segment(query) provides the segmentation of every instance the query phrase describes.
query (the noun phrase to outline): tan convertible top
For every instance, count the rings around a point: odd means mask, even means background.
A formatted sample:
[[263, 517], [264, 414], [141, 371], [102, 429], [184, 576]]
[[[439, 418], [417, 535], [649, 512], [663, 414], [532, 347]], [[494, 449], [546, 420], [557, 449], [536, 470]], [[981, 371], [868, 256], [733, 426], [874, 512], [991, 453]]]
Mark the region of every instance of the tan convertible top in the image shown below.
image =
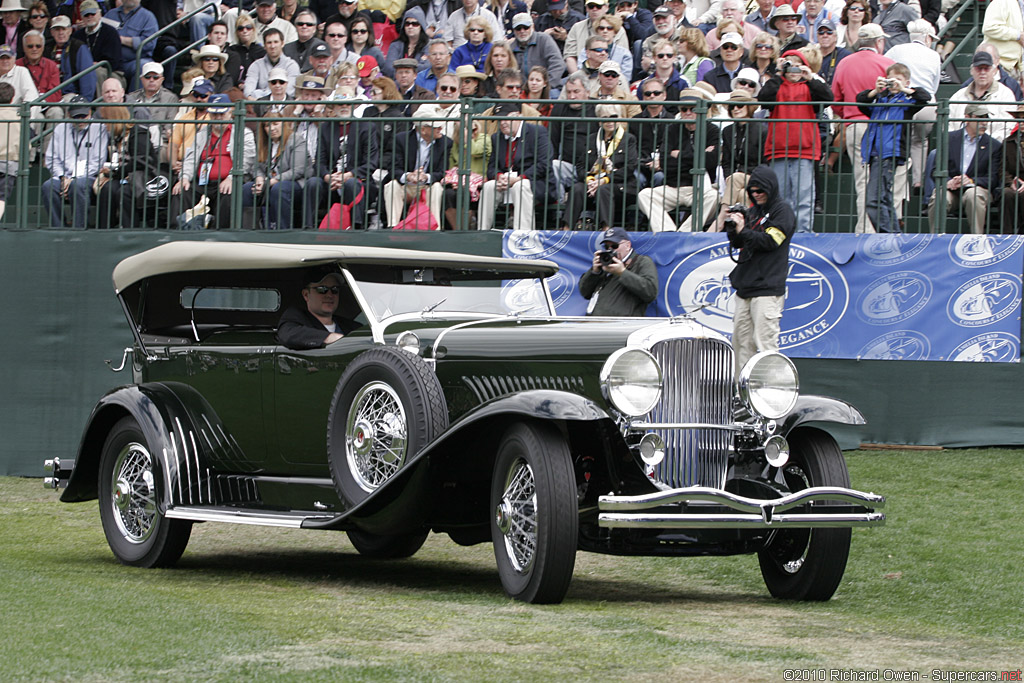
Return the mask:
[[283, 269], [332, 263], [397, 265], [415, 267], [458, 267], [494, 270], [520, 277], [547, 277], [558, 271], [558, 264], [545, 260], [511, 259], [454, 253], [377, 247], [178, 241], [158, 246], [123, 260], [113, 269], [113, 281], [116, 292], [149, 277], [175, 272], [213, 270]]

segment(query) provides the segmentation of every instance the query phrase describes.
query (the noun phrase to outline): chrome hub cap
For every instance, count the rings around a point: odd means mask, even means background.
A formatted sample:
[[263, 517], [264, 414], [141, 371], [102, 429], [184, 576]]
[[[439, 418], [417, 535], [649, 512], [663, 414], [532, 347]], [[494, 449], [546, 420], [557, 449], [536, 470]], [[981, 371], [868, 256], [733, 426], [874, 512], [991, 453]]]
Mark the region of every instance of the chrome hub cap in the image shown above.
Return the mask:
[[112, 474], [113, 479], [110, 505], [113, 511], [113, 517], [122, 536], [131, 543], [144, 543], [154, 531], [157, 511], [151, 456], [143, 445], [133, 442], [125, 445], [116, 459]]
[[406, 416], [400, 399], [390, 386], [382, 382], [373, 382], [361, 388], [354, 398], [348, 413], [346, 424], [346, 457], [350, 473], [357, 484], [366, 492], [372, 492], [393, 476], [400, 468], [404, 461], [408, 444], [408, 434]]
[[496, 508], [496, 518], [497, 526], [504, 538], [506, 554], [515, 570], [520, 573], [525, 573], [533, 566], [537, 543], [536, 502], [535, 477], [528, 463], [520, 459], [516, 461], [510, 469], [505, 489]]

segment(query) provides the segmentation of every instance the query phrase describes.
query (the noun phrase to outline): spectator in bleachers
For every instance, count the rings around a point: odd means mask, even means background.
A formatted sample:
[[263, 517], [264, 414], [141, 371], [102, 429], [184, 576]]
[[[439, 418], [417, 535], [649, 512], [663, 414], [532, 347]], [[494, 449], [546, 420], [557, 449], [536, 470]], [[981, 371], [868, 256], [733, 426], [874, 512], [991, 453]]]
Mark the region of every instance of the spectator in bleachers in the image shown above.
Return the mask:
[[214, 86], [214, 93], [227, 93], [235, 87], [234, 78], [227, 72], [226, 65], [228, 56], [216, 46], [207, 44], [202, 46], [198, 51], [192, 50], [191, 59], [194, 66], [198, 66], [203, 72], [203, 77], [210, 81]]
[[476, 16], [471, 18], [465, 23], [464, 35], [468, 40], [453, 51], [449, 67], [453, 71], [463, 65], [470, 65], [479, 72], [483, 73], [484, 63], [492, 46], [493, 36], [492, 29], [488, 21], [482, 17]]
[[986, 125], [992, 138], [1001, 143], [1011, 131], [1015, 124], [1004, 121], [1013, 118], [1014, 98], [1010, 90], [996, 79], [998, 69], [991, 53], [980, 51], [974, 53], [970, 70], [973, 82], [957, 91], [948, 99], [952, 102], [961, 101], [950, 105], [949, 112], [950, 119], [949, 132], [960, 130], [966, 106], [963, 101], [973, 101], [986, 103], [989, 116], [999, 120]]
[[433, 109], [433, 117], [440, 119], [447, 119], [438, 126], [443, 135], [454, 138], [455, 124], [461, 117], [460, 86], [459, 78], [453, 73], [446, 73], [439, 78], [435, 98], [441, 101]]
[[356, 88], [356, 93], [366, 99], [370, 99], [370, 94], [372, 90], [372, 81], [381, 74], [381, 70], [377, 61], [374, 57], [368, 55], [360, 57], [356, 64], [357, 71], [359, 78]]
[[[895, 62], [905, 64], [910, 71], [910, 84], [912, 88], [921, 88], [929, 94], [929, 101], [933, 102], [940, 83], [941, 67], [941, 59], [936, 51], [930, 47], [935, 37], [931, 24], [922, 19], [908, 23], [911, 42], [895, 46], [884, 54]], [[914, 124], [911, 129], [910, 166], [914, 187], [920, 189], [923, 181], [924, 165], [928, 151], [928, 138], [933, 127], [936, 114], [934, 107], [923, 107], [914, 116]]]
[[489, 230], [493, 224], [496, 202], [513, 205], [513, 223], [516, 230], [533, 230], [535, 221], [535, 201], [539, 204], [549, 197], [549, 179], [551, 164], [551, 147], [547, 129], [537, 124], [524, 122], [521, 117], [521, 104], [517, 103], [500, 103], [493, 108], [493, 115], [503, 117], [499, 124], [499, 131], [492, 135], [492, 154], [487, 167], [487, 180], [481, 188], [479, 230]]
[[665, 106], [667, 91], [665, 84], [655, 75], [642, 82], [636, 91], [642, 96], [642, 111], [630, 121], [630, 130], [637, 136], [639, 167], [642, 177], [643, 186], [656, 187], [663, 184], [664, 174], [660, 167], [660, 148], [664, 143], [668, 122], [674, 119], [674, 112]]
[[429, 64], [427, 57], [427, 45], [430, 38], [424, 29], [425, 19], [424, 10], [417, 6], [408, 9], [405, 13], [401, 26], [398, 31], [398, 36], [389, 47], [385, 62], [394, 74], [394, 63], [400, 59], [414, 59], [418, 62], [417, 71], [421, 68], [428, 68]]
[[[739, 28], [737, 32], [741, 34], [744, 51], [748, 50], [753, 45], [755, 37], [763, 30], [758, 26], [745, 21], [743, 13], [743, 5], [740, 0], [722, 0], [721, 7], [721, 17], [718, 22], [719, 28], [722, 21], [728, 19], [736, 22]], [[709, 49], [714, 50], [720, 48], [722, 31], [710, 31], [706, 37]]]
[[470, 65], [464, 65], [457, 68], [454, 73], [459, 82], [459, 96], [464, 98], [471, 97], [475, 98], [482, 97], [482, 84], [486, 77], [481, 73], [477, 71]]
[[[14, 89], [15, 93], [13, 103], [18, 104], [38, 99], [40, 94], [29, 71], [24, 66], [16, 65], [15, 52], [7, 43], [0, 43], [0, 82], [9, 83]], [[38, 118], [41, 114], [38, 107], [33, 107], [32, 118]]]
[[266, 33], [271, 29], [276, 29], [281, 32], [283, 44], [290, 43], [298, 39], [296, 28], [292, 23], [277, 16], [277, 5], [276, 0], [257, 0], [256, 5], [256, 22], [255, 22], [257, 41], [262, 42], [266, 47]]
[[442, 180], [447, 172], [453, 141], [450, 136], [435, 134], [444, 127], [444, 121], [437, 119], [437, 114], [423, 107], [413, 118], [415, 125], [414, 129], [398, 134], [395, 139], [394, 152], [388, 160], [387, 169], [392, 179], [383, 186], [383, 199], [386, 209], [387, 227], [392, 228], [401, 221], [407, 204], [418, 201], [421, 191], [426, 191], [429, 210], [440, 227], [442, 220], [441, 214], [443, 194]]
[[788, 5], [781, 5], [770, 19], [770, 25], [776, 32], [776, 36], [779, 42], [779, 50], [781, 54], [789, 50], [797, 50], [810, 42], [797, 32], [800, 16]]
[[690, 20], [687, 15], [693, 13], [688, 11], [687, 4], [682, 0], [665, 0], [664, 5], [669, 9], [672, 14], [674, 24], [673, 33], [674, 39], [677, 39], [681, 31], [686, 28], [697, 28]]
[[719, 129], [713, 125], [707, 125], [706, 132], [703, 164], [706, 170], [701, 197], [695, 197], [694, 180], [691, 172], [698, 152], [693, 146], [697, 117], [695, 108], [701, 96], [694, 90], [686, 90], [681, 93], [677, 118], [682, 121], [682, 125], [670, 126], [659, 154], [659, 165], [665, 176], [664, 184], [658, 187], [644, 189], [639, 192], [638, 203], [641, 210], [649, 219], [652, 232], [675, 231], [690, 232], [693, 228], [693, 216], [688, 216], [678, 227], [669, 212], [680, 206], [691, 208], [695, 201], [701, 201], [703, 222], [713, 219], [718, 197], [717, 191], [712, 187], [711, 178], [716, 175], [719, 162], [720, 140]]
[[591, 95], [594, 99], [605, 100], [613, 100], [626, 103], [621, 114], [624, 118], [631, 118], [640, 113], [640, 107], [635, 97], [627, 86], [622, 86], [623, 76], [620, 67], [614, 61], [608, 60], [602, 64], [599, 70], [598, 87]]
[[[74, 31], [73, 38], [82, 41], [88, 47], [94, 63], [104, 61], [109, 62], [111, 71], [121, 71], [123, 67], [122, 62], [122, 56], [123, 52], [119, 35], [116, 28], [102, 21], [102, 14], [98, 3], [94, 0], [83, 0], [79, 6], [81, 17], [82, 25]], [[97, 86], [111, 74], [105, 67], [95, 70], [95, 82]], [[71, 17], [69, 26], [74, 26], [74, 17]]]
[[[930, 96], [923, 88], [912, 88], [910, 84], [910, 71], [904, 64], [896, 63], [888, 67], [885, 78], [879, 78], [873, 88], [857, 94], [857, 102], [863, 104], [876, 103], [898, 105], [889, 107], [861, 107], [862, 112], [871, 118], [862, 142], [862, 161], [870, 166], [865, 205], [869, 217], [877, 232], [900, 232], [897, 213], [894, 203], [894, 186], [898, 166], [904, 166], [909, 155], [911, 136], [908, 123], [885, 123], [889, 121], [909, 120], [928, 103]], [[897, 185], [895, 201], [901, 202], [903, 196]]]
[[[132, 89], [139, 87], [136, 71], [137, 66], [136, 53], [143, 41], [157, 32], [159, 28], [155, 14], [140, 6], [140, 0], [122, 0], [121, 5], [110, 10], [106, 15], [109, 20], [119, 25], [118, 31], [121, 47], [121, 62], [126, 81]], [[154, 41], [149, 41], [143, 46], [141, 55], [143, 62], [152, 60], [156, 45]]]
[[[29, 30], [36, 30], [43, 34], [45, 43], [44, 48], [44, 56], [52, 59], [47, 52], [51, 45], [52, 41], [49, 34], [50, 14], [47, 4], [42, 0], [35, 0], [29, 7], [27, 13], [27, 17], [25, 21], [26, 26], [25, 33]], [[24, 31], [21, 38], [18, 43], [18, 57], [20, 58], [25, 56], [23, 45]]]
[[655, 66], [654, 46], [661, 40], [668, 40], [673, 46], [673, 54], [675, 50], [673, 36], [675, 30], [673, 18], [670, 10], [663, 5], [655, 10], [653, 14], [655, 31], [642, 42], [639, 52], [639, 65], [636, 59], [637, 54], [634, 54], [634, 71], [631, 77], [635, 81], [653, 73]]
[[160, 173], [156, 153], [149, 137], [148, 128], [132, 120], [131, 112], [125, 107], [102, 107], [99, 112], [107, 132], [107, 150], [104, 163], [99, 170], [93, 185], [98, 207], [97, 226], [101, 228], [120, 227], [130, 229], [142, 226], [143, 212], [146, 196], [146, 184]]
[[[597, 29], [599, 20], [608, 15], [608, 0], [587, 0], [586, 5], [587, 15], [586, 19], [573, 25], [566, 38], [563, 49], [563, 58], [566, 64], [566, 73], [575, 73], [580, 67], [580, 56], [584, 51], [588, 39], [601, 35]], [[611, 39], [611, 35], [602, 35], [609, 47], [614, 44], [627, 51], [630, 49], [625, 31], [621, 29], [621, 22], [619, 22], [620, 28]]]
[[[1000, 62], [1000, 54], [994, 45], [990, 42], [983, 42], [976, 47], [976, 51], [989, 53], [993, 58], [994, 64], [998, 65], [998, 78], [999, 82], [1006, 86], [1013, 93], [1016, 100], [1020, 100], [1024, 99], [1021, 88], [1020, 82], [1003, 67]], [[969, 85], [973, 82], [973, 77], [969, 74], [967, 78], [960, 86], [965, 87]]]
[[[1013, 113], [1018, 123], [1013, 132], [1005, 140], [1003, 146], [1003, 173], [1001, 211], [1002, 234], [1019, 234], [1024, 232], [1024, 124], [1024, 103], [1019, 103]], [[0, 104], [4, 100], [0, 95]]]
[[346, 63], [354, 64], [358, 60], [358, 56], [352, 53], [347, 47], [348, 34], [346, 25], [343, 22], [337, 21], [327, 23], [324, 34], [324, 39], [331, 51], [331, 61], [330, 72], [332, 73], [342, 65]]
[[[479, 202], [480, 189], [484, 181], [488, 163], [492, 152], [492, 138], [484, 133], [482, 122], [474, 119], [469, 139], [465, 139], [456, 123], [456, 136], [459, 142], [453, 145], [449, 157], [449, 168], [445, 176], [444, 201], [446, 225], [448, 230], [470, 229], [476, 218], [475, 210]], [[470, 167], [468, 182], [469, 186], [469, 211], [464, 211], [462, 215], [472, 215], [467, 221], [460, 221], [457, 205], [457, 195], [462, 179], [459, 166], [461, 160], [459, 155], [464, 152]]]
[[[538, 65], [533, 67], [527, 74], [526, 85], [522, 93], [522, 99], [531, 100], [545, 100], [550, 99], [550, 80], [546, 68]], [[549, 116], [553, 108], [553, 103], [541, 104], [537, 103], [535, 107], [538, 111], [541, 117], [545, 117]], [[547, 127], [549, 123], [545, 120], [539, 123]]]
[[232, 74], [235, 81], [236, 86], [244, 84], [251, 65], [266, 56], [266, 52], [263, 46], [256, 41], [255, 24], [249, 13], [242, 13], [238, 18], [235, 24], [235, 30], [237, 37], [237, 42], [230, 45], [227, 49], [229, 56], [236, 55], [238, 59], [239, 70], [237, 74]]
[[355, 97], [354, 90], [343, 85], [332, 96], [330, 101], [334, 107], [332, 119], [323, 123], [319, 134], [316, 177], [308, 180], [305, 192], [304, 201], [308, 207], [320, 207], [326, 202], [329, 206], [340, 202], [344, 210], [348, 207], [352, 229], [361, 229], [367, 225], [367, 208], [376, 203], [376, 183], [371, 180], [372, 172], [379, 167], [379, 151], [374, 122], [361, 122], [351, 116]]
[[608, 59], [609, 41], [597, 36], [593, 36], [586, 39], [586, 58], [580, 64], [580, 69], [576, 72], [586, 80], [588, 92], [593, 93], [600, 87], [599, 72], [602, 66]]
[[294, 81], [300, 74], [298, 64], [293, 60], [282, 53], [284, 44], [282, 33], [273, 27], [264, 32], [264, 47], [266, 55], [252, 63], [247, 72], [244, 83], [244, 94], [246, 99], [255, 100], [263, 97], [270, 93], [268, 77], [271, 70], [275, 68], [284, 69], [289, 81], [287, 92], [290, 98], [294, 93]]
[[803, 4], [799, 12], [800, 17], [798, 22], [797, 33], [810, 42], [814, 42], [818, 27], [825, 21], [831, 21], [835, 18], [825, 4], [824, 0], [804, 0]]
[[[432, 100], [434, 96], [432, 92], [416, 84], [417, 66], [416, 60], [409, 58], [403, 58], [395, 61], [395, 82], [402, 99], [412, 101]], [[411, 116], [417, 105], [409, 104], [404, 109], [405, 116]]]
[[[979, 103], [970, 103], [963, 112], [963, 124], [961, 128], [948, 133], [947, 158], [948, 179], [945, 186], [947, 213], [960, 214], [961, 207], [966, 210], [968, 226], [973, 234], [984, 234], [986, 227], [986, 218], [993, 201], [993, 194], [1001, 187], [1002, 159], [1001, 143], [986, 133], [990, 111], [989, 106]], [[935, 193], [933, 192], [928, 210], [929, 225], [932, 232], [936, 232], [938, 219]]]
[[615, 225], [615, 205], [621, 208], [634, 202], [638, 190], [635, 171], [638, 166], [638, 152], [636, 137], [628, 131], [620, 106], [601, 102], [595, 108], [595, 114], [602, 119], [599, 131], [590, 139], [583, 166], [585, 174], [583, 180], [576, 183], [571, 193], [563, 229], [582, 228], [579, 224], [580, 216], [585, 207], [596, 208], [592, 229], [604, 230]]
[[372, 20], [371, 12], [358, 8], [358, 0], [337, 0], [335, 6], [336, 12], [327, 16], [324, 11], [318, 12], [318, 16], [326, 16], [325, 25], [329, 25], [336, 22], [343, 25], [347, 37], [347, 30], [352, 20], [359, 16], [363, 16]]
[[762, 86], [757, 98], [770, 112], [764, 157], [780, 181], [780, 196], [793, 207], [796, 214], [798, 232], [813, 232], [815, 184], [815, 164], [821, 159], [821, 142], [818, 121], [821, 105], [816, 103], [832, 101], [832, 91], [812, 70], [804, 53], [798, 50], [788, 50], [780, 60], [780, 71]]
[[570, 29], [585, 18], [582, 14], [570, 8], [567, 0], [550, 0], [547, 5], [548, 10], [536, 18], [536, 30], [545, 34], [553, 39], [560, 52], [564, 54], [565, 43]]
[[776, 62], [780, 53], [778, 37], [766, 32], [758, 35], [748, 54], [748, 61], [757, 72], [759, 84], [765, 83], [776, 71]]
[[254, 180], [243, 187], [243, 192], [248, 191], [243, 200], [243, 205], [263, 204], [263, 228], [270, 230], [289, 230], [293, 228], [295, 200], [302, 195], [302, 183], [312, 172], [309, 158], [302, 139], [293, 134], [294, 122], [281, 120], [282, 114], [271, 112], [260, 125], [256, 144], [257, 161]]
[[[0, 218], [2, 218], [7, 200], [12, 194], [15, 189], [20, 159], [19, 153], [21, 136], [20, 131], [20, 118], [17, 109], [12, 107], [0, 106]], [[9, 83], [0, 83], [0, 105], [10, 104], [14, 96], [14, 89]]]
[[435, 38], [428, 43], [428, 59], [431, 67], [418, 73], [416, 80], [416, 84], [430, 91], [436, 91], [437, 79], [443, 74], [454, 70], [450, 67], [451, 59], [451, 48], [443, 39]]
[[252, 113], [257, 117], [262, 118], [272, 113], [287, 116], [291, 115], [293, 105], [284, 104], [293, 97], [288, 94], [289, 87], [294, 91], [294, 83], [285, 70], [279, 67], [274, 67], [268, 74], [269, 93], [258, 99], [252, 108]]
[[837, 45], [837, 28], [833, 21], [827, 20], [822, 22], [817, 29], [817, 41], [822, 57], [822, 65], [818, 73], [825, 82], [831, 86], [836, 68], [841, 61], [853, 53], [848, 50]]
[[[323, 79], [317, 76], [302, 75], [296, 85], [296, 99], [303, 101], [292, 114], [301, 120], [294, 122], [293, 135], [307, 156], [309, 173], [305, 177], [297, 181], [304, 196], [309, 176], [315, 175], [320, 123], [314, 118], [323, 116], [325, 88]], [[312, 227], [316, 225], [315, 209], [307, 215], [305, 204], [302, 208], [302, 227]]]
[[640, 83], [637, 89], [638, 96], [642, 101], [645, 96], [644, 84], [651, 79], [656, 79], [662, 83], [662, 88], [665, 92], [665, 99], [672, 101], [677, 100], [681, 92], [689, 87], [687, 81], [681, 76], [676, 68], [676, 52], [674, 44], [670, 40], [661, 39], [653, 47], [653, 66], [652, 75]]
[[776, 33], [770, 22], [776, 10], [776, 6], [774, 0], [756, 0], [757, 9], [756, 9], [745, 17], [745, 21], [757, 27], [760, 31], [767, 32], [773, 35]]
[[385, 62], [384, 55], [375, 44], [374, 30], [372, 21], [362, 16], [358, 16], [352, 20], [349, 29], [349, 41], [347, 45], [348, 50], [359, 58], [372, 57], [382, 69]]
[[[87, 227], [87, 214], [91, 199], [93, 182], [106, 159], [107, 149], [107, 132], [102, 124], [91, 119], [92, 111], [90, 104], [78, 95], [68, 105], [67, 114], [73, 121], [59, 123], [55, 126], [50, 146], [45, 155], [45, 165], [51, 177], [42, 183], [41, 190], [42, 202], [47, 211], [50, 227], [63, 227], [67, 224], [65, 217], [65, 201], [71, 204], [71, 227], [81, 229]], [[11, 49], [5, 45], [0, 45], [0, 51]]]
[[847, 0], [846, 5], [840, 16], [840, 23], [842, 27], [837, 39], [837, 46], [849, 49], [854, 52], [858, 49], [859, 33], [861, 26], [872, 22], [872, 10], [867, 0]]
[[[56, 62], [43, 56], [44, 48], [44, 37], [42, 33], [34, 29], [24, 33], [22, 43], [25, 56], [15, 62], [25, 68], [29, 73], [39, 94], [44, 94], [61, 84], [60, 69]], [[62, 92], [58, 90], [48, 96], [45, 101], [55, 103], [61, 100]], [[54, 116], [48, 114], [48, 118], [62, 118], [62, 112]], [[57, 106], [55, 110], [60, 111]], [[50, 108], [46, 108], [48, 113]]]
[[742, 37], [739, 33], [727, 33], [723, 36], [720, 50], [721, 62], [703, 76], [703, 80], [713, 85], [718, 93], [728, 93], [732, 91], [731, 82], [746, 65], [742, 59], [744, 55]]
[[[588, 102], [589, 97], [587, 80], [580, 71], [568, 77], [563, 88], [562, 101], [556, 104], [551, 113], [552, 119], [549, 126], [554, 158], [552, 162], [553, 190], [560, 203], [578, 180], [578, 169], [583, 168], [590, 138], [597, 132], [597, 123], [589, 119], [593, 116], [593, 105]], [[572, 119], [560, 122], [559, 118]]]
[[763, 161], [766, 127], [762, 121], [752, 118], [759, 105], [754, 96], [746, 90], [735, 90], [730, 94], [727, 105], [731, 121], [723, 126], [721, 133], [721, 173], [723, 178], [720, 216], [726, 207], [739, 203], [748, 203], [745, 189], [750, 173]]
[[[208, 210], [213, 217], [213, 224], [218, 229], [229, 228], [231, 217], [232, 169], [236, 166], [241, 169], [243, 182], [253, 179], [256, 163], [256, 149], [254, 136], [251, 130], [243, 126], [237, 131], [232, 121], [232, 109], [229, 97], [221, 92], [209, 96], [208, 122], [197, 129], [194, 142], [185, 152], [180, 179], [173, 185], [170, 207], [172, 217], [177, 217], [196, 205], [204, 195], [208, 200]], [[243, 133], [243, 159], [235, 158], [232, 139], [236, 132]]]
[[521, 0], [488, 0], [487, 7], [494, 14], [502, 28], [501, 32], [495, 34], [495, 38], [503, 38], [507, 40], [512, 40], [514, 35], [513, 24], [514, 17], [518, 14], [530, 12], [528, 6]]
[[654, 32], [653, 15], [650, 10], [640, 7], [637, 0], [616, 0], [615, 13], [622, 23], [622, 29], [626, 32], [627, 40], [630, 49], [637, 41], [641, 41]]
[[519, 68], [529, 74], [535, 66], [544, 67], [548, 75], [549, 81], [552, 87], [558, 88], [565, 73], [565, 64], [562, 58], [561, 53], [554, 40], [549, 35], [536, 31], [532, 17], [524, 11], [513, 18], [513, 28], [516, 39], [510, 43]]
[[294, 21], [297, 36], [296, 40], [286, 43], [284, 49], [284, 54], [288, 56], [298, 64], [301, 72], [309, 70], [312, 66], [309, 60], [310, 53], [314, 47], [325, 43], [316, 36], [317, 26], [317, 16], [312, 10], [305, 8], [297, 12]]
[[1024, 46], [1024, 10], [1016, 0], [990, 0], [985, 9], [982, 32], [987, 42], [991, 43], [998, 51], [1001, 66], [1015, 76], [1020, 76], [1022, 72], [1022, 46]]
[[[208, 114], [206, 109], [193, 106], [186, 106], [179, 109], [172, 126], [171, 139], [168, 156], [172, 172], [176, 174], [180, 174], [185, 153], [193, 144], [196, 132], [201, 122], [208, 120]], [[199, 69], [191, 69], [181, 76], [185, 84], [181, 92], [181, 101], [187, 105], [198, 103], [205, 103], [213, 91], [212, 85], [208, 80], [201, 78], [201, 73]]]
[[506, 69], [518, 69], [518, 62], [508, 41], [501, 40], [494, 43], [485, 62], [484, 71], [485, 78], [481, 89], [485, 97], [497, 97], [497, 92], [496, 76]]
[[[462, 6], [450, 14], [447, 20], [446, 34], [443, 38], [454, 48], [458, 48], [468, 40], [465, 33], [465, 29], [470, 18], [479, 16], [490, 24], [493, 37], [504, 39], [505, 35], [504, 27], [492, 11], [477, 0], [462, 0]], [[441, 37], [435, 34], [431, 42]]]
[[[73, 37], [70, 19], [62, 14], [53, 19], [51, 30], [52, 40], [47, 42], [44, 52], [48, 57], [57, 63], [60, 69], [60, 78], [62, 82], [70, 79], [73, 75], [84, 72], [94, 64], [93, 57], [87, 45], [79, 39]], [[62, 91], [66, 97], [69, 94], [79, 94], [89, 100], [96, 99], [97, 72], [93, 71], [76, 81], [65, 86]]]
[[[141, 0], [142, 8], [149, 10], [155, 17], [159, 31], [154, 38], [155, 42], [152, 56], [137, 63], [136, 68], [151, 60], [166, 64], [169, 71], [176, 71], [177, 53], [188, 46], [188, 32], [187, 27], [179, 24], [171, 27], [172, 23], [178, 19], [179, 15], [176, 3], [172, 4], [163, 0]], [[140, 86], [137, 75], [132, 74], [134, 83], [129, 82], [129, 87], [133, 89]]]
[[716, 64], [708, 57], [709, 53], [704, 35], [699, 29], [691, 28], [685, 28], [680, 32], [677, 44], [678, 55], [676, 62], [681, 75], [691, 87], [702, 79]]
[[878, 0], [879, 11], [872, 21], [880, 26], [886, 35], [886, 49], [909, 42], [910, 38], [907, 27], [908, 23], [920, 18], [920, 12], [913, 9], [907, 4], [901, 0]]
[[20, 0], [4, 0], [0, 5], [0, 27], [3, 31], [2, 44], [8, 45], [17, 54], [22, 36], [28, 29], [28, 24], [24, 19], [25, 9]]
[[[886, 69], [895, 62], [882, 54], [885, 39], [882, 30], [876, 23], [861, 25], [856, 51], [837, 65], [831, 88], [835, 102], [855, 102], [857, 93], [874, 86], [878, 78], [884, 76]], [[867, 168], [861, 161], [862, 140], [866, 130], [867, 118], [857, 106], [853, 105], [834, 105], [833, 110], [845, 123], [843, 135], [846, 150], [854, 171], [854, 192], [857, 209], [857, 221], [854, 228], [857, 233], [872, 232], [873, 228], [868, 220], [865, 204], [867, 181]], [[847, 5], [848, 12], [852, 5]]]
[[[168, 89], [163, 87], [164, 79], [163, 67], [155, 62], [147, 62], [142, 69], [142, 88], [128, 94], [125, 98], [125, 103], [150, 104], [174, 104], [180, 101], [178, 97]], [[177, 112], [176, 108], [168, 107], [155, 107], [149, 109], [147, 118], [165, 121], [156, 125], [156, 131], [151, 127], [148, 133], [153, 146], [159, 151], [159, 161], [168, 162], [173, 119]]]
[[310, 53], [308, 59], [310, 63], [310, 68], [303, 72], [303, 75], [314, 76], [321, 78], [326, 82], [331, 72], [331, 65], [332, 59], [329, 47], [325, 43], [314, 46]]
[[[609, 14], [595, 21], [594, 34], [605, 39], [608, 44], [608, 59], [614, 61], [620, 65], [625, 79], [628, 85], [633, 70], [632, 55], [630, 50], [617, 44], [611, 37], [622, 31], [620, 17]], [[587, 57], [585, 46], [577, 56], [577, 63], [581, 63]]]
[[461, 6], [461, 0], [429, 0], [421, 3], [421, 8], [424, 14], [421, 20], [421, 27], [428, 40], [434, 37], [446, 37], [448, 29], [448, 17]]

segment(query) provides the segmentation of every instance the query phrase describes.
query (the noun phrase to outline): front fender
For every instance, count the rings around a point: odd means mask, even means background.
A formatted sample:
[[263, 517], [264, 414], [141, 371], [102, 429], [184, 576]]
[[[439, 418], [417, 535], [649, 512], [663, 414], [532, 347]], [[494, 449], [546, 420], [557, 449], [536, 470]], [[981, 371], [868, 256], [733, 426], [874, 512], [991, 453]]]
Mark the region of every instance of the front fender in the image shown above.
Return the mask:
[[131, 416], [144, 434], [150, 453], [154, 456], [154, 474], [164, 482], [162, 500], [158, 501], [159, 510], [164, 511], [168, 504], [213, 504], [214, 493], [208, 465], [211, 453], [217, 452], [218, 458], [245, 460], [237, 446], [207, 402], [191, 387], [178, 383], [150, 383], [117, 388], [102, 397], [93, 410], [80, 443], [75, 465], [67, 486], [61, 497], [62, 502], [78, 502], [96, 498], [100, 461], [107, 436], [115, 424], [124, 417]]
[[865, 425], [866, 421], [862, 414], [851, 404], [842, 400], [824, 396], [810, 395], [801, 395], [798, 399], [795, 408], [779, 425], [779, 433], [786, 436], [799, 425], [811, 422], [827, 422], [851, 425]]

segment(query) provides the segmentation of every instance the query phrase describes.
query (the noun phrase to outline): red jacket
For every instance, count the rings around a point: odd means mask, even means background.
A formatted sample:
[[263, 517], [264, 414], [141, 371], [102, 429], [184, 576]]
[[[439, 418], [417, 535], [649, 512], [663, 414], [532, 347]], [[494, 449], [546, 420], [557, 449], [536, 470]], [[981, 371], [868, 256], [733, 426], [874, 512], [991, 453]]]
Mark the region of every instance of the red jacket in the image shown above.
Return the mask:
[[[811, 102], [831, 101], [831, 93], [825, 83], [816, 78], [808, 81], [791, 82], [779, 74], [774, 74], [759, 92], [758, 97], [771, 111], [765, 143], [765, 159], [769, 161], [776, 159], [798, 159], [819, 160], [821, 155], [821, 145], [818, 115], [821, 105], [812, 105]], [[784, 53], [783, 58], [798, 59], [807, 64], [802, 54], [795, 50]]]
[[[29, 65], [24, 58], [18, 59], [17, 64], [25, 67], [31, 75], [40, 95], [44, 94], [61, 83], [60, 69], [56, 62], [43, 56], [37, 65]], [[61, 91], [57, 91], [46, 98], [46, 102], [59, 102], [62, 96]]]

